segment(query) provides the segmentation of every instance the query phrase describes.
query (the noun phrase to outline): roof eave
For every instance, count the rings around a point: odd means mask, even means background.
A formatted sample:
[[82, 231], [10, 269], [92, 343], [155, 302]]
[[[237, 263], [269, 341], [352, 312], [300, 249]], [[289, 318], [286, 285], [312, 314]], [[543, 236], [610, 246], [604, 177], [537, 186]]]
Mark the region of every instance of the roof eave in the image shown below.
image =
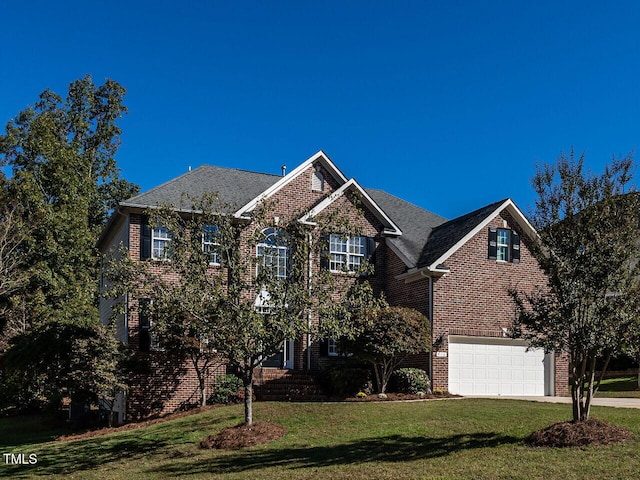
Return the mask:
[[429, 269], [434, 270], [440, 265], [442, 265], [445, 261], [474, 236], [488, 225], [490, 221], [502, 211], [506, 209], [512, 216], [526, 235], [533, 239], [539, 238], [537, 232], [511, 199], [507, 199], [489, 214], [474, 228], [461, 239], [453, 246], [428, 266]]
[[311, 225], [316, 223], [312, 219], [320, 213], [349, 190], [352, 189], [362, 196], [364, 205], [378, 218], [384, 227], [382, 234], [386, 236], [398, 236], [402, 235], [402, 231], [371, 198], [354, 179], [350, 179], [338, 189], [324, 199], [299, 220], [302, 223]]
[[235, 217], [241, 217], [248, 212], [252, 211], [260, 202], [272, 196], [306, 170], [311, 165], [318, 160], [325, 168], [341, 185], [348, 181], [346, 177], [321, 149], [320, 150], [274, 184], [235, 212]]
[[435, 268], [429, 267], [416, 268], [410, 269], [406, 272], [395, 277], [397, 280], [401, 280], [405, 283], [412, 283], [419, 280], [430, 277], [440, 277], [449, 273], [451, 271], [443, 265], [439, 265]]

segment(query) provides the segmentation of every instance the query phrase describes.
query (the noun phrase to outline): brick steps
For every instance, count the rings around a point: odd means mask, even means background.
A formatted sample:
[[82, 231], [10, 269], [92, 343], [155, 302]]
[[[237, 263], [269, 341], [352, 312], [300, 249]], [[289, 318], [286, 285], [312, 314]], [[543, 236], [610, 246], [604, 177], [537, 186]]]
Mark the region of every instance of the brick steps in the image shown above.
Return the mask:
[[326, 400], [326, 396], [318, 384], [314, 376], [305, 372], [266, 368], [257, 371], [254, 377], [254, 391], [257, 399], [263, 401], [317, 401]]

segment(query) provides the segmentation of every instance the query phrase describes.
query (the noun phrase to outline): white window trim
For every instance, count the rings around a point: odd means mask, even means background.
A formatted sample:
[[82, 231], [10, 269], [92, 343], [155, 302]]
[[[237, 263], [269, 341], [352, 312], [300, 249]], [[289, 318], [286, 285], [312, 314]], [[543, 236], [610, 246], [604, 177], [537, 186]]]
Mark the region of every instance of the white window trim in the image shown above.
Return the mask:
[[[289, 247], [285, 245], [279, 245], [276, 243], [269, 243], [268, 238], [276, 234], [275, 228], [273, 233], [268, 235], [266, 240], [257, 244], [256, 249], [256, 257], [260, 260], [257, 265], [256, 275], [258, 272], [259, 268], [266, 266], [264, 260], [268, 257], [275, 260], [275, 266], [272, 259], [272, 262], [269, 268], [276, 268], [276, 277], [282, 279], [288, 278], [289, 262]], [[284, 265], [279, 264], [281, 259], [284, 259]], [[284, 269], [284, 273], [281, 275], [281, 269]], [[265, 255], [265, 250], [269, 254]]]
[[[220, 266], [222, 263], [220, 257], [221, 253], [218, 248], [216, 251], [216, 247], [220, 247], [222, 245], [216, 241], [207, 241], [206, 238], [207, 234], [212, 232], [202, 232], [202, 251], [210, 257], [208, 262], [210, 266]], [[215, 228], [217, 232], [217, 227], [214, 225], [205, 225], [203, 229], [211, 228]], [[207, 251], [206, 246], [211, 246], [211, 251]], [[211, 255], [213, 255], [214, 261], [211, 261]], [[211, 238], [215, 238], [215, 234], [213, 234]], [[217, 258], [217, 261], [214, 260]]]
[[[167, 227], [159, 227], [155, 228], [151, 228], [151, 258], [154, 260], [161, 260], [165, 261], [170, 259], [168, 257], [169, 249], [169, 245], [172, 237], [171, 232], [168, 231]], [[164, 247], [162, 249], [163, 256], [161, 257], [155, 254], [157, 249], [155, 245], [156, 241], [164, 243]], [[165, 232], [165, 236], [160, 236], [161, 231]]]
[[[338, 234], [330, 234], [329, 239], [329, 270], [334, 273], [355, 273], [358, 271], [352, 268], [354, 265], [353, 258], [358, 258], [358, 267], [362, 266], [367, 256], [367, 237], [363, 236], [346, 236]], [[337, 250], [331, 249], [334, 243], [333, 241], [336, 237], [346, 242], [346, 251]], [[354, 245], [362, 249], [362, 253], [355, 253], [351, 251]], [[343, 257], [343, 261], [341, 262], [334, 261], [334, 255], [337, 257]], [[352, 241], [357, 239], [365, 244], [353, 244]], [[346, 268], [335, 268], [339, 265], [342, 265]]]
[[[501, 262], [509, 262], [511, 255], [511, 231], [507, 229], [502, 228], [498, 228], [496, 238], [496, 261]], [[500, 243], [500, 232], [506, 232], [506, 243]], [[505, 252], [505, 258], [500, 258], [501, 252]]]

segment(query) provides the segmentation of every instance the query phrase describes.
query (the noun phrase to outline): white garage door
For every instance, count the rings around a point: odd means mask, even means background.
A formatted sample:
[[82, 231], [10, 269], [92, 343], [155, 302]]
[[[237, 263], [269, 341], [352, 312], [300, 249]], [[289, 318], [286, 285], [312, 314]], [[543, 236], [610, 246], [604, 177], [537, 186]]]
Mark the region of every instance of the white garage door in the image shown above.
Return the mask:
[[507, 339], [495, 339], [483, 337], [463, 337], [449, 336], [449, 391], [456, 394], [467, 395], [541, 396], [545, 395], [545, 379], [544, 352], [541, 348], [528, 351], [525, 343]]

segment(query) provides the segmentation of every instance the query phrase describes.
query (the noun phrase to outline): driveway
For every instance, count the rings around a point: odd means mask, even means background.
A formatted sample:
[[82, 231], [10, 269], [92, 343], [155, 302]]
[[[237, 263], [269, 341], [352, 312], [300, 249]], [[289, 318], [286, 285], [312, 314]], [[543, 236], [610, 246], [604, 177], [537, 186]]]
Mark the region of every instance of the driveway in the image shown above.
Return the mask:
[[[504, 399], [541, 402], [554, 403], [564, 403], [571, 404], [572, 401], [570, 397], [546, 396], [517, 396], [464, 396], [467, 398], [481, 398]], [[621, 408], [633, 408], [640, 409], [640, 398], [600, 398], [596, 396], [592, 401], [592, 405], [597, 406], [601, 406]]]

